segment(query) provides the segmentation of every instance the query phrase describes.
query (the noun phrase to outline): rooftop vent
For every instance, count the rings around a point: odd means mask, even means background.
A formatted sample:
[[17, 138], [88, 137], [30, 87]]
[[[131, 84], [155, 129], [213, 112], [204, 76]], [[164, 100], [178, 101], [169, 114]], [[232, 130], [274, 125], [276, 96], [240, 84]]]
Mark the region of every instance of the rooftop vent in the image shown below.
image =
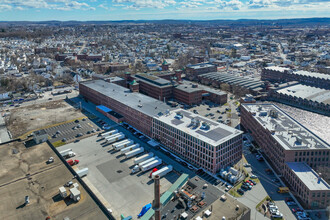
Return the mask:
[[144, 105], [140, 104], [137, 106], [141, 108], [141, 107]]
[[209, 130], [210, 129], [210, 125], [206, 122], [203, 122], [201, 127], [200, 128], [200, 129], [205, 130]]
[[181, 112], [177, 112], [175, 116], [175, 118], [179, 120], [183, 118], [183, 114]]

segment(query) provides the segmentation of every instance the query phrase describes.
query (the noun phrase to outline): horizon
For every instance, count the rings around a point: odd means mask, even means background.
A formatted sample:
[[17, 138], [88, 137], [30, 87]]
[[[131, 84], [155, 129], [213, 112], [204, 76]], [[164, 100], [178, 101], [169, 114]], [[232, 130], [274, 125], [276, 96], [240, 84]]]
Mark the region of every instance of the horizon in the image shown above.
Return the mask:
[[46, 21], [103, 21], [148, 20], [236, 20], [244, 19], [263, 20], [315, 18], [329, 18], [330, 4], [330, 0], [242, 0], [175, 0], [113, 0], [109, 1], [101, 0], [27, 0], [23, 1], [17, 0], [0, 0], [0, 21], [29, 21], [33, 22]]

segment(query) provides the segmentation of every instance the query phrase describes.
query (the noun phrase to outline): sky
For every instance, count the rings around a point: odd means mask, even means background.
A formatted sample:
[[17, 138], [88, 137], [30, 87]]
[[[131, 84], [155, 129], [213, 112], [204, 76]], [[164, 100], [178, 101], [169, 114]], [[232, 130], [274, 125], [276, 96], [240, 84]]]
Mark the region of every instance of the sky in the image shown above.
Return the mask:
[[58, 20], [64, 21], [71, 20], [87, 21], [90, 20], [150, 20], [173, 19], [207, 20], [220, 19], [271, 19], [294, 18], [325, 17], [330, 17], [330, 0], [0, 0], [0, 21], [35, 21]]

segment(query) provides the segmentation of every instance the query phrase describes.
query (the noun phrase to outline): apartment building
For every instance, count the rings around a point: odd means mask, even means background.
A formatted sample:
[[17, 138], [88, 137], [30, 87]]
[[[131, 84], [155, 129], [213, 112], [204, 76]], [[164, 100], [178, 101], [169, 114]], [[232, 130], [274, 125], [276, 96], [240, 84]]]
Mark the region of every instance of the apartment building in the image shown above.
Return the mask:
[[[276, 106], [272, 104], [241, 104], [241, 126], [253, 137], [255, 141], [262, 150], [274, 169], [283, 176], [286, 181], [290, 184], [290, 188], [297, 193], [307, 207], [319, 208], [323, 207], [321, 202], [313, 205], [308, 201], [309, 197], [315, 189], [311, 187], [304, 187], [304, 192], [297, 188], [297, 185], [309, 184], [304, 182], [313, 175], [315, 176], [315, 169], [320, 166], [325, 167], [329, 167], [330, 151], [330, 145], [317, 136]], [[321, 191], [327, 194], [330, 193], [329, 185], [319, 186], [324, 184], [324, 179], [314, 186], [321, 187]], [[309, 170], [306, 178], [300, 175], [299, 169]], [[329, 198], [324, 204], [329, 205]], [[303, 168], [306, 166], [310, 168]]]
[[208, 171], [215, 174], [220, 171], [220, 169], [234, 164], [242, 158], [242, 134], [243, 132], [230, 127], [223, 124], [212, 121], [206, 118], [182, 109], [177, 109], [160, 116], [155, 116], [152, 127], [152, 137], [164, 144], [169, 149], [191, 163]]
[[261, 77], [262, 80], [267, 80], [273, 82], [284, 82], [297, 81], [303, 84], [311, 86], [316, 87], [327, 89], [330, 89], [330, 75], [314, 72], [304, 71], [300, 70], [298, 71], [294, 71], [288, 68], [281, 67], [275, 66], [271, 66], [273, 67], [266, 67], [262, 70]]
[[96, 80], [92, 81], [86, 81], [79, 83], [79, 90], [80, 94], [86, 99], [92, 102], [97, 105], [102, 105], [108, 108], [124, 117], [122, 120], [128, 123], [142, 132], [151, 137], [151, 130], [153, 117], [158, 115], [167, 110], [171, 110], [172, 108], [162, 102], [148, 96], [138, 93], [132, 92], [128, 89], [113, 83], [109, 83], [102, 80]]

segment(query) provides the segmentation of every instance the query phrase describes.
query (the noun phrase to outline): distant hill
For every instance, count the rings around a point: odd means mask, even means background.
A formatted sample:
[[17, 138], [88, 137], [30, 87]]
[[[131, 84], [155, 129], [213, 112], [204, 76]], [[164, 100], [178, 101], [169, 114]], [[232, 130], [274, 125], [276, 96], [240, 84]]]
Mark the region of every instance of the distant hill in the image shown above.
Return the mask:
[[278, 25], [285, 26], [297, 26], [320, 25], [330, 25], [330, 18], [298, 18], [296, 19], [286, 19], [266, 20], [250, 19], [228, 20], [173, 20], [169, 19], [165, 20], [131, 20], [109, 21], [74, 21], [76, 20], [68, 21], [58, 21], [54, 20], [50, 21], [0, 21], [0, 26], [23, 25], [38, 25], [61, 26], [87, 25], [90, 24], [98, 25], [113, 24], [143, 24], [147, 23], [152, 24], [184, 24], [207, 25], [205, 24], [214, 25], [239, 26], [251, 26], [255, 25], [274, 26]]

